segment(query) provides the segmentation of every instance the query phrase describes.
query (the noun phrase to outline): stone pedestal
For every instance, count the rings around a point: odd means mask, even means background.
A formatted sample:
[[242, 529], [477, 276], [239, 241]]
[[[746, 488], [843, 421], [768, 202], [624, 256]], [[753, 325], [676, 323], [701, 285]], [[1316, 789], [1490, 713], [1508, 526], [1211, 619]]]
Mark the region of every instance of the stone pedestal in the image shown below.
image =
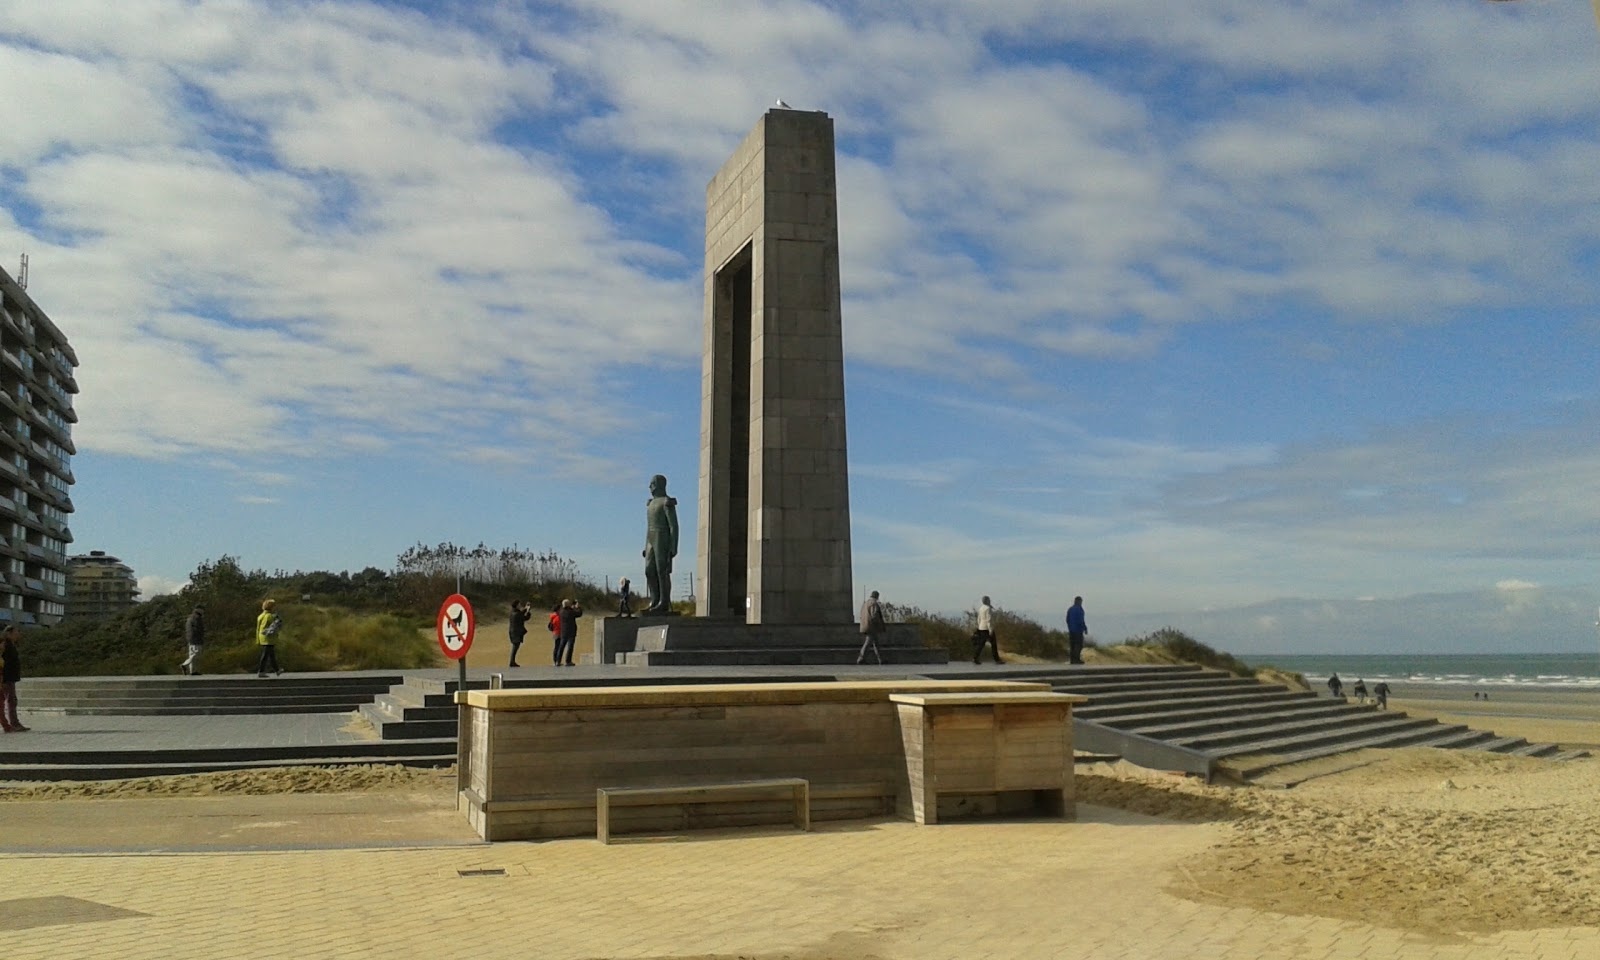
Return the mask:
[[[800, 664], [855, 665], [863, 640], [855, 624], [747, 624], [729, 619], [680, 618], [639, 628], [633, 650], [624, 654], [618, 662], [631, 666], [796, 665]], [[877, 642], [884, 664], [947, 664], [948, 651], [923, 647], [919, 628], [913, 624], [889, 624], [887, 633]], [[869, 651], [866, 664], [877, 665]]]
[[643, 616], [624, 617], [614, 615], [595, 619], [593, 625], [593, 646], [592, 663], [610, 665], [620, 662], [618, 656], [636, 650], [636, 635], [641, 628], [659, 625], [683, 619], [679, 617]]

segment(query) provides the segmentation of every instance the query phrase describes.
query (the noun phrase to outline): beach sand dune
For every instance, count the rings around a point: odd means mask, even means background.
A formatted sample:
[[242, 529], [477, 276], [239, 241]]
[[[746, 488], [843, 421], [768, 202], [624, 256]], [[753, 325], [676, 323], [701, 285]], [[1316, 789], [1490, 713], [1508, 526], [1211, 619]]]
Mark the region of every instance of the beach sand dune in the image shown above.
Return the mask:
[[1170, 819], [1231, 821], [1228, 840], [1175, 869], [1167, 891], [1198, 902], [1359, 921], [1443, 935], [1600, 924], [1600, 761], [1590, 759], [1559, 763], [1477, 752], [1418, 749], [1365, 751], [1277, 772], [1273, 779], [1292, 788], [1210, 786], [1117, 764], [1079, 776], [1080, 801], [1116, 806]]

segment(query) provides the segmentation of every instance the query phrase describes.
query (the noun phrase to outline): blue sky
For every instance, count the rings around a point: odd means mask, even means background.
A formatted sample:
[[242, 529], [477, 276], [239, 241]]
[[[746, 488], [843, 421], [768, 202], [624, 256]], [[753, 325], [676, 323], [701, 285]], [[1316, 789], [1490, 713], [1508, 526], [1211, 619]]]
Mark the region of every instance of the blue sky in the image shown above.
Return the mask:
[[[134, 565], [148, 594], [175, 588], [200, 561], [227, 553], [261, 569], [386, 568], [410, 544], [449, 541], [554, 549], [595, 578], [637, 577], [648, 476], [664, 472], [694, 529], [705, 182], [776, 99], [832, 115], [837, 130], [855, 581], [892, 600], [955, 613], [980, 596], [1054, 622], [1079, 593], [1101, 641], [1172, 624], [1234, 652], [1593, 650], [1600, 552], [1600, 33], [1582, 2], [1011, 0], [601, 0], [437, 3], [0, 0], [0, 256], [31, 256], [30, 290], [80, 355], [73, 549], [105, 549]], [[694, 563], [685, 542], [677, 593]]]

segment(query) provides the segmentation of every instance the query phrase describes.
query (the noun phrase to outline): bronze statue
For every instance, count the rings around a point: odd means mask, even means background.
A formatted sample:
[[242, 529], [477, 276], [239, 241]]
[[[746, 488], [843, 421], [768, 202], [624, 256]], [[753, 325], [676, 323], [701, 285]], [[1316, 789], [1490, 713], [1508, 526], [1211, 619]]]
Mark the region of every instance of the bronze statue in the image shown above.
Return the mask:
[[676, 509], [677, 500], [666, 495], [666, 478], [662, 475], [654, 475], [650, 482], [651, 497], [647, 505], [647, 536], [643, 552], [650, 603], [644, 612], [648, 615], [663, 615], [671, 612], [670, 605], [672, 562], [678, 550], [679, 527]]

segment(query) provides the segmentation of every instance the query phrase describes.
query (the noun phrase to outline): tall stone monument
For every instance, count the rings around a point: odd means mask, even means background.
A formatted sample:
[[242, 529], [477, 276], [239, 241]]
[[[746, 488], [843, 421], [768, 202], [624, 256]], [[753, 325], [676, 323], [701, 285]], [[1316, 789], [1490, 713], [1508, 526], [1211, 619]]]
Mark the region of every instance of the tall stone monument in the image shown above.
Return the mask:
[[826, 113], [781, 109], [769, 110], [708, 185], [705, 248], [705, 309], [697, 544], [697, 616], [740, 619], [751, 624], [827, 624], [853, 621], [850, 527], [833, 122]]
[[[854, 622], [833, 125], [827, 114], [779, 108], [767, 112], [707, 187], [704, 345], [697, 536], [696, 617], [661, 622], [608, 620], [596, 647], [602, 661], [633, 665], [854, 664], [861, 643]], [[893, 623], [881, 644], [885, 662], [898, 664], [947, 663], [947, 654], [922, 647], [915, 626]], [[617, 643], [610, 641], [611, 624], [617, 624]]]

